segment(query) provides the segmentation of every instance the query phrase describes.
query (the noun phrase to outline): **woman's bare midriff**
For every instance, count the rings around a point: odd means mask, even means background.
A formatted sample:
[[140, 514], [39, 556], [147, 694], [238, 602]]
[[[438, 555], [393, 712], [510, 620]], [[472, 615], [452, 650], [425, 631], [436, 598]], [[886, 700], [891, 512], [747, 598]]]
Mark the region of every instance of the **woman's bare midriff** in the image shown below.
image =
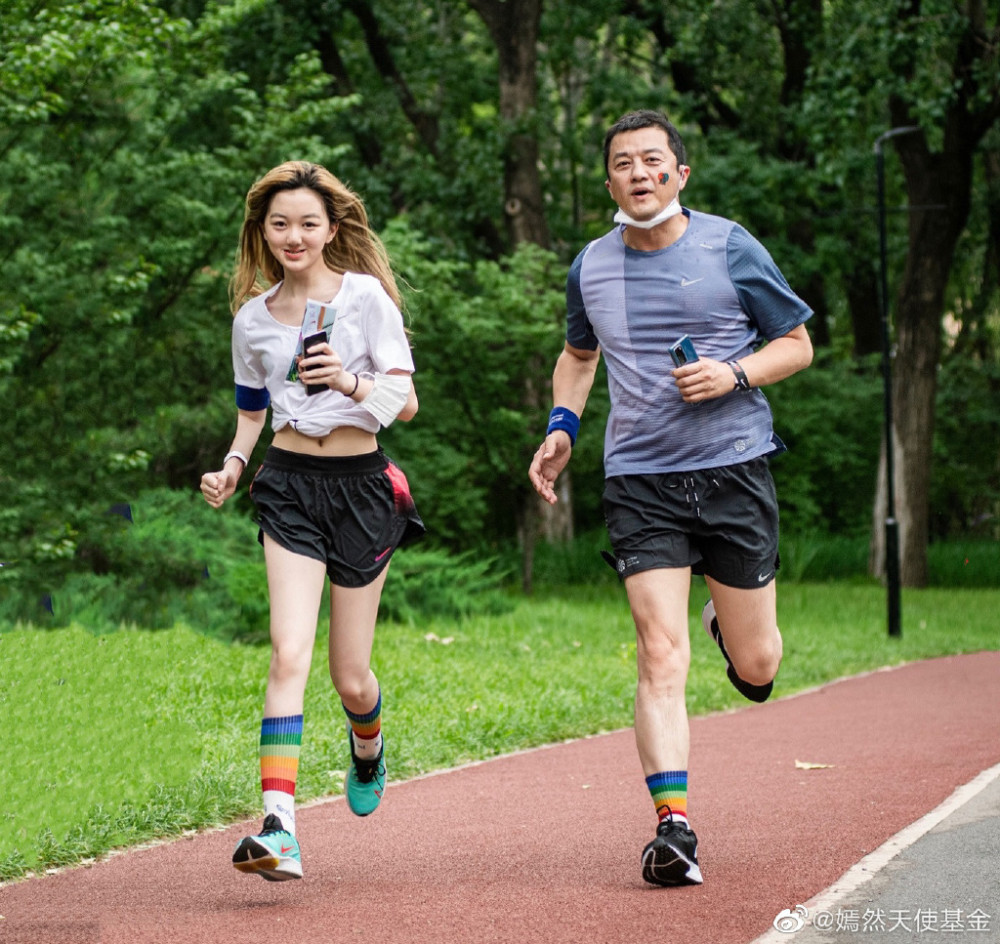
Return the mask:
[[317, 456], [345, 456], [360, 455], [376, 451], [378, 447], [375, 434], [353, 426], [338, 427], [322, 437], [312, 437], [299, 432], [288, 425], [274, 433], [272, 444], [277, 447], [288, 451]]

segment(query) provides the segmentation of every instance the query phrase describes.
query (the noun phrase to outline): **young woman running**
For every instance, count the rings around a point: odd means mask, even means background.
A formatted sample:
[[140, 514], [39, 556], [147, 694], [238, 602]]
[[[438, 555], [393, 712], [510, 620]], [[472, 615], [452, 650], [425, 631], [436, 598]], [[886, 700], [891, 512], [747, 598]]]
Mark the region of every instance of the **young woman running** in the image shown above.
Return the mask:
[[204, 474], [200, 487], [208, 503], [217, 509], [233, 494], [271, 411], [274, 436], [249, 490], [258, 512], [268, 582], [272, 650], [260, 735], [260, 765], [265, 817], [261, 833], [241, 840], [232, 857], [236, 868], [274, 882], [303, 876], [295, 825], [294, 794], [303, 727], [303, 704], [325, 578], [330, 582], [329, 671], [347, 717], [351, 760], [345, 785], [349, 809], [362, 817], [375, 811], [385, 790], [386, 768], [381, 726], [382, 690], [369, 665], [377, 612], [391, 554], [424, 532], [403, 472], [379, 448], [375, 434], [396, 419], [411, 420], [418, 406], [411, 379], [414, 367], [400, 309], [400, 298], [383, 244], [371, 230], [362, 200], [321, 165], [289, 161], [269, 171], [249, 190], [230, 295], [233, 311], [232, 347], [238, 416], [235, 435], [221, 470]]

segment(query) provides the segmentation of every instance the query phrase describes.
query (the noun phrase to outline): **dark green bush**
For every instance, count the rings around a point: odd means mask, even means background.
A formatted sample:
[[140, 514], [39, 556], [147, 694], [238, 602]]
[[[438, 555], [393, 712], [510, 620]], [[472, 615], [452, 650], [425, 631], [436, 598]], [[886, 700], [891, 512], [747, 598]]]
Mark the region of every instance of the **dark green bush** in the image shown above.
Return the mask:
[[579, 535], [574, 541], [568, 544], [539, 543], [535, 550], [533, 574], [535, 586], [539, 588], [557, 588], [561, 585], [571, 585], [618, 582], [617, 573], [602, 559], [601, 552], [611, 550], [605, 527], [591, 529]]
[[413, 623], [436, 617], [461, 618], [482, 614], [493, 614], [507, 611], [513, 606], [509, 595], [503, 592], [502, 584], [509, 576], [494, 558], [481, 556], [471, 552], [455, 556], [441, 549], [415, 547], [398, 551], [394, 556], [382, 595], [379, 611], [379, 619]]
[[870, 529], [882, 430], [881, 384], [875, 359], [859, 363], [836, 359], [830, 351], [817, 353], [813, 366], [765, 390], [774, 410], [776, 431], [789, 450], [771, 463], [780, 505], [782, 528], [790, 533], [805, 534], [820, 531], [832, 534], [863, 534]]
[[979, 539], [1000, 537], [1000, 365], [983, 363], [957, 355], [946, 358], [939, 373], [930, 503], [931, 509], [930, 530], [932, 540], [962, 536]]
[[267, 601], [263, 563], [252, 521], [235, 506], [213, 511], [198, 492], [163, 489], [143, 491], [133, 503], [117, 505], [101, 514], [82, 516], [65, 542], [69, 559], [24, 561], [4, 574], [6, 592], [0, 604], [0, 618], [9, 621], [21, 620], [44, 626], [63, 626], [75, 621], [97, 632], [126, 623], [157, 630], [183, 620], [197, 629], [229, 638], [259, 635], [267, 633]]
[[[46, 566], [5, 568], [0, 621], [25, 621], [41, 626], [64, 626], [74, 621], [97, 632], [128, 624], [155, 630], [183, 622], [197, 630], [221, 638], [264, 642], [268, 637], [268, 595], [263, 555], [257, 540], [257, 527], [236, 501], [217, 511], [210, 508], [198, 492], [160, 489], [145, 492], [131, 505], [81, 522], [81, 530], [68, 543], [77, 564], [83, 559], [90, 568], [68, 571]], [[500, 588], [508, 575], [494, 558], [472, 554], [454, 555], [429, 546], [399, 551], [394, 557], [380, 607], [380, 618], [413, 622], [438, 616], [451, 618], [502, 610], [510, 605]]]

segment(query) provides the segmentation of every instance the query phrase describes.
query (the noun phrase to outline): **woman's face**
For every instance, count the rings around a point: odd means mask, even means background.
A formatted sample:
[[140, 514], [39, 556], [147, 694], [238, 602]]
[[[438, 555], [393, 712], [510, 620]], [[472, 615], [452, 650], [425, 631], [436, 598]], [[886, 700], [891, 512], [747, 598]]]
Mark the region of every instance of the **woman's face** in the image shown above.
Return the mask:
[[273, 256], [286, 272], [303, 273], [318, 265], [325, 265], [323, 258], [323, 249], [336, 235], [338, 224], [330, 221], [323, 202], [318, 194], [308, 188], [278, 191], [272, 198], [263, 223], [264, 239]]

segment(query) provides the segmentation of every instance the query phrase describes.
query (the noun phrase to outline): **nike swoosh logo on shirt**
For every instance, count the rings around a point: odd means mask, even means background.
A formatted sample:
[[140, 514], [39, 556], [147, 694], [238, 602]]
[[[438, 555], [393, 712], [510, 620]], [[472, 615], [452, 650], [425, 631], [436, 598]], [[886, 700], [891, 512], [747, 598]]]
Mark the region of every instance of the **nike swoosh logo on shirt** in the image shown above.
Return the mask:
[[687, 287], [694, 284], [704, 280], [704, 277], [692, 280], [683, 279], [682, 277], [681, 283], [681, 287]]

